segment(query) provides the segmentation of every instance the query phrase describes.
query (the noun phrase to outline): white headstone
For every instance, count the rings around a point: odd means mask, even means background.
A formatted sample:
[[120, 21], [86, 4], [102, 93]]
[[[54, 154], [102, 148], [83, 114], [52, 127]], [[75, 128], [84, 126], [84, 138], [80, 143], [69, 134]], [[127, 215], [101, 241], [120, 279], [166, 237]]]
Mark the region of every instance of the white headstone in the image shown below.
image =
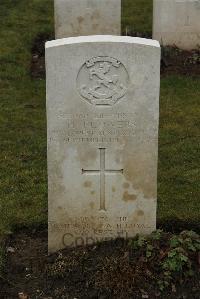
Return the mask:
[[154, 0], [154, 6], [153, 29], [153, 38], [159, 41], [163, 45], [174, 45], [178, 47], [183, 49], [188, 50], [194, 49], [200, 46], [200, 0]]
[[47, 42], [46, 47], [47, 95], [48, 145], [49, 225], [49, 251], [52, 252], [66, 246], [74, 246], [102, 241], [118, 237], [131, 237], [138, 233], [151, 233], [156, 227], [157, 160], [158, 152], [159, 89], [160, 73], [160, 49], [158, 41], [128, 37], [106, 36], [90, 36], [88, 37], [77, 37]]
[[105, 34], [120, 35], [121, 31], [121, 0], [54, 0], [55, 20], [55, 34], [56, 38], [60, 38], [76, 36], [90, 35]]

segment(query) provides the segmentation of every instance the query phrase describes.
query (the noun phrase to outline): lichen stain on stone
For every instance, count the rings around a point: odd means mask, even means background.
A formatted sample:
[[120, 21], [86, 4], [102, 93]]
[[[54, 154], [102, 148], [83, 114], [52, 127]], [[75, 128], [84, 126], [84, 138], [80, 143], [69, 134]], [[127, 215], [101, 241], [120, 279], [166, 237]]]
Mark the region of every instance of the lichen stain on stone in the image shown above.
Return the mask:
[[82, 163], [80, 164], [84, 163], [84, 164], [88, 162], [88, 167], [90, 167], [90, 165], [89, 161], [94, 161], [98, 158], [97, 153], [98, 155], [98, 149], [94, 149], [90, 148], [86, 150], [81, 150], [83, 149], [79, 148], [77, 150], [77, 159]]
[[138, 216], [143, 216], [144, 215], [144, 211], [140, 210], [138, 210], [137, 213]]
[[81, 16], [80, 15], [77, 19], [79, 24], [81, 24], [84, 20], [85, 19]]
[[128, 191], [125, 191], [123, 195], [123, 199], [125, 202], [130, 201], [135, 201], [137, 198], [138, 197], [134, 194], [129, 194]]
[[118, 158], [115, 159], [115, 160], [118, 165], [120, 163], [120, 159]]
[[[144, 198], [149, 199], [156, 198], [157, 194], [156, 183], [156, 173], [154, 163], [149, 157], [146, 157], [139, 154], [137, 155], [132, 156], [128, 155], [125, 151], [124, 156], [124, 175], [127, 181], [129, 181], [134, 189], [139, 191], [143, 193], [144, 194]], [[149, 170], [149, 169], [151, 169], [151, 174]]]
[[92, 186], [92, 182], [90, 181], [85, 181], [84, 183], [84, 187], [88, 188]]
[[94, 202], [90, 202], [89, 204], [91, 209], [95, 209], [94, 208], [95, 203]]
[[97, 29], [99, 25], [97, 24], [93, 24], [92, 27], [93, 30], [97, 30]]
[[130, 185], [129, 183], [125, 182], [124, 184], [123, 182], [123, 187], [124, 189], [128, 189]]
[[100, 222], [97, 224], [96, 223], [96, 227], [99, 229], [102, 229], [104, 225], [104, 223]]
[[116, 192], [116, 189], [113, 185], [112, 190], [112, 192]]
[[98, 10], [95, 10], [91, 16], [91, 20], [98, 20], [96, 19], [100, 18], [100, 14]]
[[92, 194], [90, 195], [94, 195], [95, 193], [95, 191], [93, 189], [90, 193]]

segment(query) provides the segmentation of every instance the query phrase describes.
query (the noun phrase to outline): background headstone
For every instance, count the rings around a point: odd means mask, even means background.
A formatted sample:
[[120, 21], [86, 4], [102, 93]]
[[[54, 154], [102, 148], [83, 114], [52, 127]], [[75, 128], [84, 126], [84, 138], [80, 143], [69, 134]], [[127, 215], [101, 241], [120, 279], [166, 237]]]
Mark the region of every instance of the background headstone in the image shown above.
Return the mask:
[[158, 41], [128, 37], [106, 36], [91, 36], [70, 38], [47, 42], [46, 47], [47, 93], [48, 143], [48, 174], [49, 196], [49, 251], [52, 252], [63, 247], [87, 244], [119, 237], [130, 237], [138, 233], [151, 233], [156, 227], [157, 167], [158, 143], [159, 98], [160, 62], [160, 49]]
[[92, 35], [105, 34], [116, 35], [120, 35], [121, 31], [121, 0], [54, 0], [55, 22], [55, 34], [56, 38], [61, 38], [75, 36]]
[[200, 0], [154, 0], [154, 6], [153, 29], [153, 38], [159, 41], [163, 45], [175, 45], [180, 48], [184, 49], [189, 50], [197, 48], [200, 44]]

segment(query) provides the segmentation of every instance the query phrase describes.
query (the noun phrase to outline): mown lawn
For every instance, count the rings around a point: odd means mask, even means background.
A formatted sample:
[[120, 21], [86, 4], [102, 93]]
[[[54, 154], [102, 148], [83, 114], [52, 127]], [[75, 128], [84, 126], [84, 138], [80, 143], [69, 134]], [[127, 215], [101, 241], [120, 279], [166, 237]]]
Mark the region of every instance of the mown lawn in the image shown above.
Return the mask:
[[0, 229], [4, 232], [9, 231], [14, 225], [35, 225], [47, 222], [47, 182], [46, 149], [46, 127], [45, 104], [45, 80], [32, 80], [30, 76], [31, 49], [33, 40], [39, 32], [53, 32], [53, 1], [45, 0], [1, 0], [0, 5], [0, 16], [1, 24], [0, 29], [1, 51], [0, 57], [1, 65], [0, 77], [1, 75], [0, 86], [1, 89], [0, 98], [0, 136], [1, 140], [0, 149], [1, 170], [0, 175], [0, 196], [1, 200], [0, 221]]
[[[0, 179], [0, 230], [3, 235], [20, 226], [35, 226], [47, 223], [47, 176], [46, 153], [46, 126], [45, 103], [45, 80], [32, 79], [30, 75], [31, 48], [33, 40], [39, 32], [53, 34], [53, 0], [0, 0], [0, 37], [1, 45], [0, 60], [1, 64], [0, 73], [0, 86], [1, 90], [0, 97], [0, 162], [1, 166]], [[158, 220], [163, 223], [176, 220], [186, 222], [192, 225], [199, 222], [200, 216], [199, 188], [198, 183], [200, 177], [198, 169], [200, 164], [199, 149], [199, 119], [200, 79], [196, 78], [171, 75], [161, 79], [160, 122], [158, 188]], [[123, 0], [123, 29], [130, 25], [136, 31], [151, 32], [151, 23], [152, 1], [146, 0]]]
[[128, 34], [129, 36], [129, 32], [147, 33], [149, 35], [153, 34], [152, 33], [152, 27], [153, 5], [153, 0], [122, 0], [122, 30], [124, 34]]

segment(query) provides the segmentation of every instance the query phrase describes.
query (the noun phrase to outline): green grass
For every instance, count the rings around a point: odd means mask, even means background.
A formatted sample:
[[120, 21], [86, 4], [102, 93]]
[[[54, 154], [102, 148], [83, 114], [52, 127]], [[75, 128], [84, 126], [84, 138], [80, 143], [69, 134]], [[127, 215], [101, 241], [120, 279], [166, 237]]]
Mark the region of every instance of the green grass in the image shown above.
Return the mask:
[[151, 36], [152, 30], [152, 26], [153, 4], [153, 0], [122, 0], [122, 30], [124, 33], [135, 32], [143, 33], [147, 33]]
[[[0, 162], [1, 166], [0, 177], [0, 232], [5, 233], [19, 226], [35, 226], [47, 223], [47, 176], [46, 153], [46, 126], [45, 103], [45, 80], [31, 79], [29, 72], [32, 41], [39, 32], [52, 33], [53, 29], [53, 0], [0, 0], [0, 37], [1, 45], [0, 60], [1, 64], [0, 73], [0, 154]], [[199, 177], [198, 168], [200, 164], [198, 152], [199, 130], [199, 115], [200, 79], [173, 76], [169, 76], [161, 80], [160, 139], [158, 183], [158, 219], [163, 222], [172, 219], [179, 219], [191, 223], [200, 221], [198, 193], [198, 183]], [[137, 31], [151, 31], [151, 0], [131, 0], [124, 3], [123, 16], [123, 28], [131, 25]]]
[[46, 130], [45, 99], [45, 80], [31, 80], [29, 73], [32, 41], [39, 32], [52, 32], [53, 28], [53, 1], [45, 0], [1, 0], [0, 5], [0, 18], [1, 22], [0, 31], [1, 48], [0, 57], [1, 66], [0, 77], [0, 86], [1, 90], [0, 99], [0, 137], [1, 141], [0, 148], [0, 162], [1, 166], [0, 179], [0, 202], [1, 206], [0, 215], [0, 230], [4, 232], [9, 231], [14, 225], [35, 225], [46, 222], [47, 218], [47, 211], [46, 213], [47, 202]]
[[200, 219], [200, 205], [199, 201], [200, 187], [199, 183], [200, 179], [200, 173], [199, 169], [200, 161], [200, 128], [200, 108], [199, 104], [200, 98], [200, 78], [196, 79], [187, 77], [170, 76], [161, 80], [160, 115], [159, 153], [158, 182], [158, 217], [162, 222], [166, 220], [175, 219], [191, 223], [198, 223]]

